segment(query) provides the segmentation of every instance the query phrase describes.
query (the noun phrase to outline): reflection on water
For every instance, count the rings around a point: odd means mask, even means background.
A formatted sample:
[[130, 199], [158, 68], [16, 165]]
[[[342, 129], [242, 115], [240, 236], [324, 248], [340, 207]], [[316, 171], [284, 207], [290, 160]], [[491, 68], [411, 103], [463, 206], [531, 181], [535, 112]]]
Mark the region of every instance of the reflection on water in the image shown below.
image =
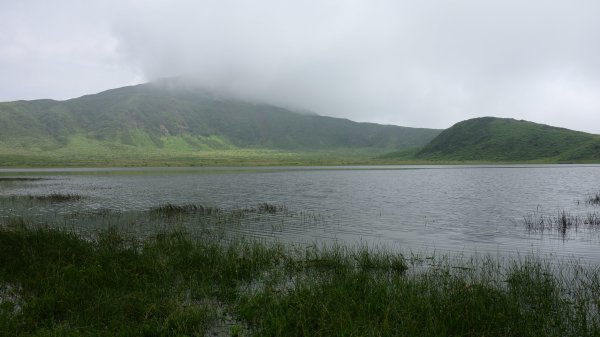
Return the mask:
[[[248, 213], [236, 225], [222, 228], [229, 234], [305, 243], [332, 242], [383, 244], [395, 248], [420, 252], [476, 252], [503, 255], [509, 253], [527, 254], [532, 252], [553, 256], [572, 256], [590, 261], [600, 261], [600, 234], [595, 230], [568, 231], [565, 236], [556, 231], [528, 232], [523, 222], [528, 215], [542, 208], [550, 217], [562, 211], [581, 217], [600, 210], [598, 206], [585, 202], [586, 198], [600, 190], [600, 165], [528, 165], [523, 166], [442, 166], [354, 167], [228, 168], [0, 170], [0, 178], [45, 178], [40, 180], [0, 179], [0, 216], [19, 215], [34, 216], [41, 220], [48, 217], [66, 218], [76, 227], [85, 223], [79, 215], [94, 212], [111, 212], [138, 224], [165, 221], [148, 216], [148, 210], [162, 204], [194, 204], [218, 208], [228, 212], [255, 207], [261, 203], [286, 206], [286, 212], [271, 214]], [[51, 194], [81, 195], [82, 199], [70, 202], [24, 203], [10, 201], [9, 196]], [[207, 228], [219, 226], [218, 220], [188, 214], [182, 218], [188, 228]]]

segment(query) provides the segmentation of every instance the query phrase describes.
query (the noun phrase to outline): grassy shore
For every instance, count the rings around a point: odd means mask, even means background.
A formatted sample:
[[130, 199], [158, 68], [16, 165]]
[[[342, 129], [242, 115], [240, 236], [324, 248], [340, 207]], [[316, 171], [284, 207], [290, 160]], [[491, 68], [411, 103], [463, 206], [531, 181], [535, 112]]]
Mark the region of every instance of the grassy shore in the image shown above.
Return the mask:
[[282, 246], [277, 244], [242, 241], [219, 241], [210, 236], [192, 235], [179, 231], [159, 232], [142, 239], [111, 228], [84, 235], [63, 230], [5, 221], [0, 228], [0, 336], [201, 336], [205, 335], [254, 336], [600, 336], [600, 270], [575, 264], [556, 266], [533, 259], [501, 262], [487, 258], [457, 262], [442, 257], [428, 258], [408, 257], [382, 249], [337, 246], [331, 247]]
[[568, 163], [591, 164], [598, 163], [598, 160], [561, 160], [555, 159], [517, 160], [461, 160], [426, 158], [417, 158], [411, 155], [406, 156], [393, 154], [384, 155], [380, 153], [363, 149], [355, 150], [350, 149], [310, 151], [286, 151], [262, 149], [241, 149], [186, 152], [149, 151], [117, 152], [98, 151], [60, 153], [49, 151], [42, 152], [22, 151], [6, 151], [0, 148], [0, 162], [1, 168], [55, 168], [78, 167], [170, 167], [225, 166], [330, 166], [357, 165], [479, 165], [518, 164], [564, 164]]
[[108, 151], [100, 149], [87, 151], [58, 152], [54, 151], [35, 152], [31, 151], [7, 151], [0, 148], [0, 163], [4, 168], [13, 167], [109, 167], [158, 167], [171, 166], [182, 167], [205, 166], [283, 166], [306, 165], [343, 165], [376, 164], [382, 160], [374, 158], [373, 150], [365, 149], [338, 149], [314, 151], [291, 151], [260, 149], [236, 149], [193, 151], [165, 151], [138, 149], [130, 152]]

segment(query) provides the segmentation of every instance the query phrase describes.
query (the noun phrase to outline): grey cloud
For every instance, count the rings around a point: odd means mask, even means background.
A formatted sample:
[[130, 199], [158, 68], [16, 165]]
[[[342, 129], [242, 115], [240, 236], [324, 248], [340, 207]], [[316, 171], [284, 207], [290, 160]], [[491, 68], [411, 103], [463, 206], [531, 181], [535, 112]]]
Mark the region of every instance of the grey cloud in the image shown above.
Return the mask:
[[[83, 44], [86, 51], [102, 49], [102, 58], [74, 52], [65, 57], [71, 61], [79, 62], [86, 57], [102, 83], [179, 76], [192, 77], [206, 87], [229, 94], [356, 120], [412, 126], [445, 128], [463, 119], [486, 115], [524, 119], [586, 131], [600, 133], [600, 36], [600, 2], [593, 0], [552, 1], [480, 0], [325, 0], [290, 1], [270, 0], [244, 1], [239, 0], [109, 1], [100, 6], [84, 6], [72, 1], [62, 0], [62, 4], [76, 4], [60, 9], [70, 15], [82, 14], [81, 29], [86, 34], [95, 34], [96, 47]], [[79, 46], [83, 43], [78, 34], [65, 33], [66, 50], [72, 44]], [[45, 62], [39, 61], [39, 72], [44, 72]], [[61, 33], [74, 28], [58, 26]], [[71, 74], [71, 78], [81, 80], [79, 76]], [[102, 72], [103, 67], [114, 71]]]
[[522, 118], [599, 133], [598, 92], [600, 49], [600, 25], [595, 18], [600, 9], [596, 1], [443, 1], [339, 1], [296, 2], [266, 1], [245, 2], [237, 1], [178, 2], [175, 6], [155, 2], [152, 6], [133, 6], [129, 9], [138, 15], [119, 21], [114, 34], [120, 38], [122, 52], [144, 69], [150, 78], [182, 74], [195, 76], [206, 85], [250, 98], [309, 109], [324, 114], [360, 120], [416, 126], [445, 127], [462, 119], [484, 115], [492, 115]]
[[106, 14], [110, 12], [101, 5], [78, 1], [60, 0], [50, 2], [33, 0], [11, 1], [0, 1], [0, 101], [45, 98], [64, 99], [91, 93], [114, 86], [133, 83], [141, 79], [135, 67], [122, 60], [116, 50], [118, 41], [110, 32], [111, 22]]

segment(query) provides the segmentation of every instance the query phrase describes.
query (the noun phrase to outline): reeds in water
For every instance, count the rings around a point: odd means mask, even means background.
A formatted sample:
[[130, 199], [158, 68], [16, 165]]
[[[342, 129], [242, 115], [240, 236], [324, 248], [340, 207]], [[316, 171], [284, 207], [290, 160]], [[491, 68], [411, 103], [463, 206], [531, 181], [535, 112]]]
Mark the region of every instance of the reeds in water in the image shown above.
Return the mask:
[[600, 205], [600, 193], [596, 193], [596, 194], [589, 196], [588, 197], [586, 200], [586, 203], [592, 205]]
[[152, 208], [150, 210], [151, 213], [169, 215], [186, 214], [214, 215], [222, 212], [222, 210], [216, 207], [206, 206], [198, 204], [187, 204], [179, 205], [170, 203], [166, 203]]
[[555, 216], [546, 216], [540, 208], [534, 212], [523, 217], [523, 223], [527, 230], [535, 232], [556, 231], [562, 235], [566, 235], [568, 231], [582, 229], [591, 230], [600, 229], [600, 216], [596, 213], [589, 213], [584, 216], [572, 214], [563, 210], [559, 211]]
[[264, 213], [275, 214], [281, 212], [287, 212], [288, 208], [284, 205], [271, 204], [269, 203], [264, 202], [258, 204], [255, 210], [259, 213]]
[[597, 227], [595, 228], [600, 228], [600, 215], [596, 213], [588, 213], [584, 219], [583, 218], [583, 223], [590, 226]]
[[199, 204], [181, 204], [181, 205], [169, 203], [165, 203], [150, 209], [150, 212], [158, 214], [174, 215], [179, 214], [189, 214], [212, 215], [217, 215], [223, 213], [230, 213], [239, 216], [255, 213], [262, 214], [267, 214], [288, 213], [288, 208], [284, 205], [266, 203], [260, 203], [255, 207], [235, 208], [230, 210], [226, 210], [216, 207], [206, 206]]
[[43, 178], [25, 177], [0, 177], [0, 182], [18, 182], [33, 181], [37, 181], [45, 179]]
[[75, 194], [51, 193], [53, 194], [41, 195], [14, 195], [7, 198], [12, 201], [27, 200], [41, 202], [68, 202], [79, 201], [84, 198], [80, 195]]

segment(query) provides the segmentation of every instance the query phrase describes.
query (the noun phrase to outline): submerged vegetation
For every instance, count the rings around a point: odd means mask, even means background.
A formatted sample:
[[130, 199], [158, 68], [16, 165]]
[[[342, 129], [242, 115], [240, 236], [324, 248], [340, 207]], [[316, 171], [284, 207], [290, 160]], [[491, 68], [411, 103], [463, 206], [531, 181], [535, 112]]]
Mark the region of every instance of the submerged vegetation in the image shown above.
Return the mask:
[[152, 208], [150, 210], [152, 213], [168, 215], [185, 214], [195, 213], [205, 215], [210, 215], [218, 213], [222, 211], [219, 208], [207, 206], [193, 204], [189, 204], [179, 205], [170, 203], [166, 203]]
[[109, 228], [88, 236], [81, 236], [62, 230], [4, 223], [0, 230], [0, 335], [75, 336], [110, 336], [117, 335], [178, 336], [229, 335], [282, 336], [594, 336], [600, 335], [600, 271], [582, 266], [552, 266], [536, 260], [508, 261], [503, 263], [490, 259], [455, 262], [445, 259], [408, 258], [382, 249], [334, 247], [304, 247], [241, 241], [219, 241], [178, 231], [158, 232], [143, 240]]
[[169, 203], [159, 205], [150, 209], [150, 212], [157, 214], [167, 215], [186, 214], [214, 215], [216, 214], [230, 212], [238, 214], [247, 214], [252, 213], [267, 214], [274, 214], [289, 211], [285, 205], [280, 205], [263, 202], [262, 203], [258, 203], [256, 207], [242, 208], [237, 208], [230, 210], [226, 210], [216, 207], [197, 204], [183, 204], [181, 205]]
[[52, 193], [51, 194], [41, 195], [18, 195], [10, 196], [7, 198], [13, 201], [25, 200], [45, 202], [67, 202], [78, 201], [84, 198], [80, 195], [74, 194]]
[[0, 177], [0, 182], [17, 182], [36, 181], [43, 180], [43, 178], [29, 177]]
[[594, 212], [590, 212], [583, 216], [569, 213], [564, 210], [559, 211], [556, 215], [547, 216], [540, 208], [534, 212], [523, 217], [523, 223], [528, 230], [534, 232], [555, 231], [559, 233], [563, 236], [566, 236], [569, 230], [600, 230], [600, 215]]
[[586, 202], [591, 205], [600, 205], [600, 193], [596, 193], [596, 194], [588, 196]]

